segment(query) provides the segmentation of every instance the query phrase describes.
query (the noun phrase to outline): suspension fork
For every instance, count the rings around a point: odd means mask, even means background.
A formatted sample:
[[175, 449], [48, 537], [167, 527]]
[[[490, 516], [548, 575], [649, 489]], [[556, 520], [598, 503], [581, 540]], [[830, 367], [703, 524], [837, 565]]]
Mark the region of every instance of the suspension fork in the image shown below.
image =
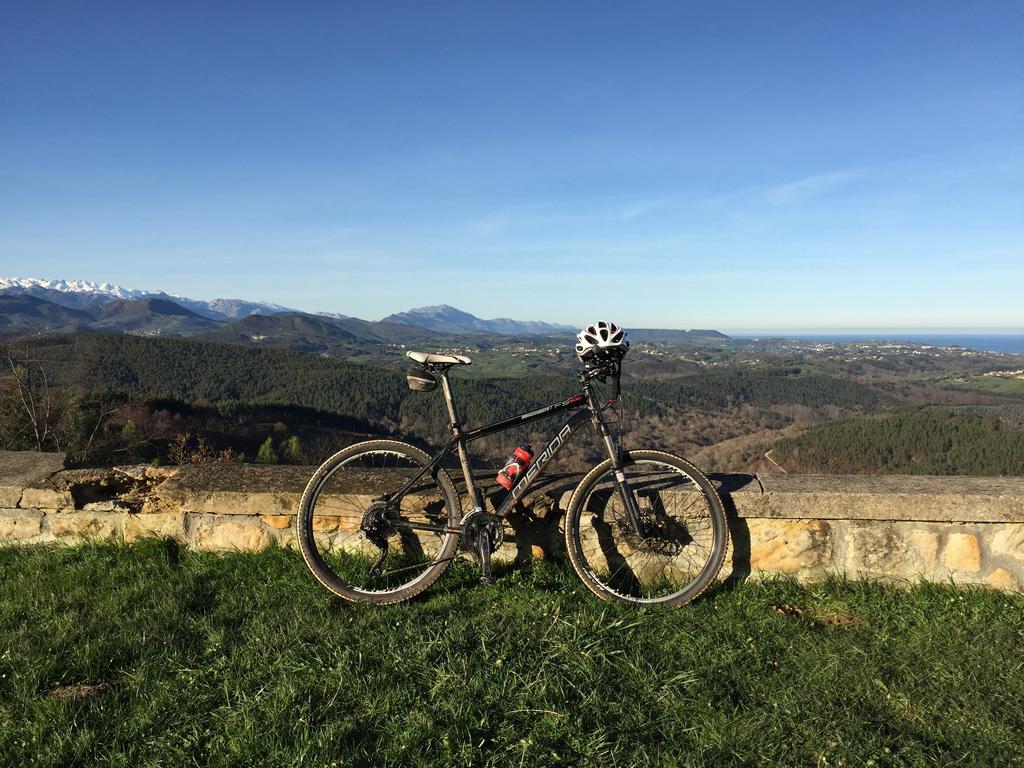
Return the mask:
[[588, 382], [586, 389], [593, 417], [593, 421], [600, 434], [612, 463], [614, 472], [613, 476], [616, 487], [625, 507], [626, 513], [636, 535], [641, 538], [645, 538], [645, 533], [642, 526], [639, 509], [635, 495], [625, 476], [623, 458], [618, 447], [604, 418], [602, 406], [598, 403], [596, 394]]

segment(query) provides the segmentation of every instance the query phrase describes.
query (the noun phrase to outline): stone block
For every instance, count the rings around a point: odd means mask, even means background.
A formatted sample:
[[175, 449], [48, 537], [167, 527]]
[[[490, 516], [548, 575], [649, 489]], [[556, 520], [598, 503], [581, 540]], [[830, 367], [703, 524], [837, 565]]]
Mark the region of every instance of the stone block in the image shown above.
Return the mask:
[[351, 532], [359, 529], [361, 522], [360, 518], [352, 516], [345, 516], [341, 517], [337, 516], [319, 515], [313, 517], [312, 522], [313, 531], [330, 533], [337, 532]]
[[895, 579], [915, 579], [929, 574], [936, 565], [938, 546], [938, 535], [931, 530], [885, 521], [855, 521], [848, 527], [845, 569], [849, 576], [880, 576]]
[[1007, 590], [1015, 590], [1018, 586], [1018, 582], [1014, 574], [1005, 568], [1000, 567], [996, 569], [985, 579], [985, 583], [990, 586], [998, 589]]
[[260, 520], [270, 527], [277, 529], [286, 529], [294, 525], [295, 517], [288, 515], [261, 515]]
[[254, 551], [262, 549], [269, 545], [272, 539], [268, 531], [260, 525], [258, 518], [252, 517], [221, 520], [211, 517], [203, 517], [194, 522], [192, 533], [192, 545], [198, 549], [217, 551]]
[[917, 562], [921, 564], [923, 572], [930, 572], [936, 567], [939, 538], [938, 534], [932, 531], [920, 529], [913, 529], [908, 533], [911, 547], [916, 556]]
[[33, 538], [41, 533], [43, 514], [40, 510], [18, 509], [0, 509], [0, 540], [15, 541]]
[[950, 533], [947, 538], [946, 544], [943, 550], [943, 565], [951, 571], [958, 571], [966, 573], [977, 573], [981, 568], [981, 553], [977, 536], [971, 533]]
[[1024, 477], [976, 477], [885, 475], [787, 475], [757, 476], [764, 493], [740, 493], [733, 496], [738, 515], [745, 518], [787, 518], [938, 522], [1015, 522], [1024, 518]]
[[[11, 508], [18, 507], [22, 497], [23, 489], [42, 485], [53, 475], [64, 467], [65, 453], [50, 453], [7, 451], [0, 450], [0, 508]], [[22, 507], [32, 507], [32, 504], [22, 503]]]
[[15, 508], [19, 505], [23, 492], [23, 488], [19, 486], [0, 484], [0, 508]]
[[106, 539], [116, 538], [122, 530], [124, 514], [119, 513], [67, 512], [48, 515], [47, 519], [50, 533], [59, 538]]
[[184, 513], [180, 512], [164, 512], [151, 514], [129, 515], [125, 518], [124, 529], [124, 536], [126, 543], [149, 537], [172, 538], [179, 540], [185, 540]]
[[1012, 557], [1024, 561], [1024, 523], [1000, 525], [990, 540], [990, 551], [994, 554]]
[[73, 509], [74, 503], [70, 491], [47, 488], [25, 488], [19, 506], [26, 508], [49, 509]]
[[778, 520], [754, 519], [748, 521], [750, 540], [750, 569], [793, 574], [827, 568], [831, 563], [832, 547], [830, 526], [823, 521], [801, 520]]

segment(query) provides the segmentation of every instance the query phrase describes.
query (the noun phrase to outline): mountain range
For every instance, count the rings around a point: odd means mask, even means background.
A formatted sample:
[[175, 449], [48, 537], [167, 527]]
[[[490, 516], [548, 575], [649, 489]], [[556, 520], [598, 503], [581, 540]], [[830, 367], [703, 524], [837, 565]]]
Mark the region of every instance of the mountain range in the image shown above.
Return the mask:
[[[577, 330], [571, 326], [538, 321], [524, 321], [502, 318], [486, 320], [447, 305], [428, 306], [390, 315], [379, 321], [368, 321], [337, 313], [308, 314], [273, 303], [234, 299], [196, 300], [156, 291], [129, 290], [114, 284], [79, 281], [0, 277], [0, 333], [45, 333], [118, 332], [151, 335], [181, 335], [230, 342], [283, 345], [312, 352], [329, 353], [342, 346], [365, 343], [416, 343], [463, 337], [504, 337], [543, 336], [569, 339]], [[637, 341], [672, 341], [703, 343], [729, 338], [714, 330], [630, 329], [630, 338]]]
[[73, 280], [45, 280], [33, 278], [10, 278], [0, 277], [0, 296], [27, 295], [43, 299], [58, 305], [74, 309], [90, 309], [113, 299], [129, 300], [150, 299], [159, 299], [175, 303], [203, 317], [218, 320], [241, 318], [254, 314], [270, 314], [295, 310], [276, 304], [235, 299], [215, 299], [211, 301], [203, 301], [172, 295], [162, 291], [148, 291], [124, 288], [115, 284]]

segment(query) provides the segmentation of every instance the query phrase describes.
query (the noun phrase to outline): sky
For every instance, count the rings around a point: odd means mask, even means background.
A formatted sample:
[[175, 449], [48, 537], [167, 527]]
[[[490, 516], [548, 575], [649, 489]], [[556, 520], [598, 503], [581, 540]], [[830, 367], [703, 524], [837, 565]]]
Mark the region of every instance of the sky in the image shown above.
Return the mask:
[[418, 306], [447, 303], [477, 315], [582, 324], [605, 318], [633, 327], [748, 329], [1024, 329], [1024, 3], [610, 2], [52, 3], [8, 3], [0, 30], [0, 276], [94, 280], [200, 298], [246, 298], [373, 319]]

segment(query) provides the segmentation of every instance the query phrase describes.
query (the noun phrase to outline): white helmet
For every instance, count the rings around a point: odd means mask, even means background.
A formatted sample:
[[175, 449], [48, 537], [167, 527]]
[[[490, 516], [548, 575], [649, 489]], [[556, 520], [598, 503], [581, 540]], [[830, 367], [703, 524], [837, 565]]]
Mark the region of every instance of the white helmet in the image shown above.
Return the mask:
[[595, 358], [617, 356], [621, 358], [629, 347], [625, 331], [613, 322], [600, 321], [588, 326], [577, 334], [576, 352], [581, 361], [587, 363]]

